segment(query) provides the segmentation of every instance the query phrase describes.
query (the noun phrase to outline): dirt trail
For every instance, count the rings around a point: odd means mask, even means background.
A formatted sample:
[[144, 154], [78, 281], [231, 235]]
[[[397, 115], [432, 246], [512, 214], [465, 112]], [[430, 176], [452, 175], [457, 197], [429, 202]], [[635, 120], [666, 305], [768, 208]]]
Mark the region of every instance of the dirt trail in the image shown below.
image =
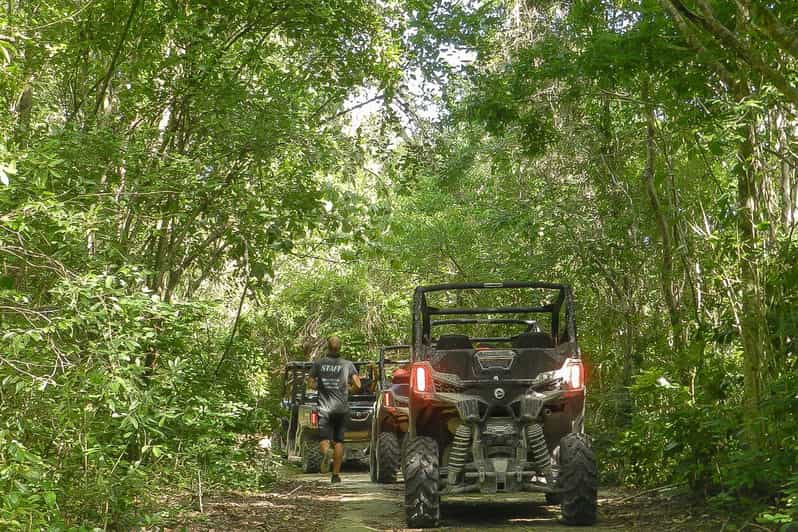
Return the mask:
[[[328, 476], [295, 474], [293, 469], [285, 471], [287, 478], [264, 493], [230, 493], [209, 495], [205, 499], [202, 513], [195, 511], [185, 514], [167, 530], [249, 531], [350, 532], [400, 530], [404, 528], [403, 484], [378, 485], [370, 482], [368, 472], [361, 469], [342, 472], [342, 484], [330, 485]], [[727, 524], [726, 517], [710, 514], [704, 507], [692, 505], [685, 499], [660, 493], [642, 493], [618, 489], [602, 489], [599, 493], [599, 521], [595, 527], [569, 527], [559, 522], [559, 507], [546, 505], [543, 495], [532, 493], [497, 495], [491, 497], [469, 496], [448, 496], [443, 499], [441, 530], [474, 532], [485, 530], [564, 531], [651, 530], [683, 531], [688, 530], [721, 531]]]
[[[448, 496], [443, 499], [441, 530], [473, 531], [490, 530], [556, 530], [585, 531], [620, 530], [719, 530], [723, 522], [696, 508], [686, 506], [684, 502], [654, 495], [636, 497], [633, 492], [603, 489], [599, 495], [599, 523], [593, 527], [569, 527], [559, 522], [559, 507], [546, 505], [543, 494], [531, 493], [496, 495], [489, 498], [480, 496]], [[334, 531], [401, 530], [404, 523], [403, 484], [378, 485], [370, 483], [367, 471], [343, 473], [343, 483], [330, 488], [330, 492], [325, 499], [337, 501], [335, 515], [322, 525], [324, 530]], [[317, 486], [328, 486], [328, 477], [320, 475], [298, 475], [295, 480]]]
[[[542, 495], [530, 494], [515, 495], [497, 495], [488, 499], [484, 497], [452, 496], [444, 498], [442, 505], [442, 529], [463, 531], [494, 530], [521, 528], [528, 530], [586, 530], [582, 528], [573, 529], [558, 523], [558, 508], [546, 506]], [[404, 524], [403, 484], [378, 485], [370, 483], [368, 473], [344, 473], [342, 484], [334, 487], [331, 496], [340, 502], [336, 515], [325, 526], [325, 531], [360, 532], [370, 530], [400, 530]], [[328, 477], [317, 475], [301, 475], [296, 479], [305, 482], [322, 482]], [[597, 526], [594, 530], [609, 530]]]

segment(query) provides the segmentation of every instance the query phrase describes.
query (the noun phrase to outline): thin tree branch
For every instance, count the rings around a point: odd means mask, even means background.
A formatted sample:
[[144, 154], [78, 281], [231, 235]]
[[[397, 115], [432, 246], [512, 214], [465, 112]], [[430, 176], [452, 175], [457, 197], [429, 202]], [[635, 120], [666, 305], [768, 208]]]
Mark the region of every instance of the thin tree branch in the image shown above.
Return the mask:
[[31, 27], [25, 27], [19, 28], [19, 32], [33, 31], [37, 31], [48, 28], [73, 19], [79, 14], [85, 10], [93, 4], [95, 0], [89, 0], [88, 2], [73, 12], [60, 19], [51, 22], [43, 25]]
[[322, 120], [318, 125], [323, 125], [340, 117], [363, 107], [375, 101], [382, 99], [384, 95], [380, 94], [376, 96], [353, 106], [349, 108], [343, 110], [326, 119]]
[[735, 78], [731, 73], [721, 62], [717, 60], [715, 53], [708, 49], [698, 36], [698, 31], [692, 27], [688, 20], [693, 14], [688, 10], [681, 3], [670, 0], [659, 0], [659, 2], [671, 15], [678, 29], [688, 43], [708, 61], [722, 81], [730, 87], [734, 87], [736, 84]]
[[[798, 105], [798, 89], [790, 83], [788, 79], [772, 67], [757, 53], [745, 44], [729, 29], [719, 21], [715, 17], [711, 7], [705, 0], [696, 0], [703, 16], [694, 15], [694, 20], [703, 27], [707, 34], [729, 49], [731, 53], [738, 55], [748, 63], [753, 69], [761, 74], [767, 79], [786, 97], [793, 103]], [[683, 10], [688, 11], [680, 0], [676, 0]]]
[[734, 0], [739, 10], [744, 14], [748, 13], [756, 28], [762, 33], [777, 43], [781, 49], [795, 58], [798, 58], [798, 35], [793, 28], [789, 28], [782, 23], [779, 19], [767, 6], [761, 5], [757, 2]]
[[229, 355], [235, 336], [239, 323], [241, 314], [248, 290], [249, 290], [250, 278], [250, 270], [247, 239], [244, 239], [244, 255], [246, 278], [239, 302], [239, 303], [231, 332], [225, 350], [216, 367], [214, 373], [217, 377], [223, 364]]
[[142, 5], [144, 0], [134, 0], [121, 37], [116, 47], [109, 67], [106, 73], [100, 81], [101, 87], [97, 95], [93, 114], [96, 115], [104, 99], [112, 76], [123, 47], [127, 39], [137, 10]]

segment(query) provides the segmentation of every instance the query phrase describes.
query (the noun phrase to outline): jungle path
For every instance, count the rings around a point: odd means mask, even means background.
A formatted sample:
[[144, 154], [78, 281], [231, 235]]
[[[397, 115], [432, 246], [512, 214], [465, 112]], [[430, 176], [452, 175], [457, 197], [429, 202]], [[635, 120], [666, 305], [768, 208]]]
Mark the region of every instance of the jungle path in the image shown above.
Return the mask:
[[[343, 471], [341, 484], [331, 486], [328, 475], [298, 474], [294, 468], [286, 468], [286, 477], [263, 493], [242, 493], [208, 494], [204, 501], [202, 512], [192, 511], [164, 530], [217, 531], [235, 531], [348, 532], [404, 530], [403, 483], [383, 485], [370, 483], [368, 471], [361, 468]], [[483, 530], [562, 531], [605, 531], [612, 530], [667, 531], [768, 530], [762, 526], [729, 523], [727, 516], [720, 516], [669, 491], [636, 491], [619, 488], [604, 488], [599, 490], [599, 520], [594, 527], [569, 527], [559, 521], [559, 507], [546, 505], [543, 495], [534, 493], [503, 494], [486, 497], [470, 495], [444, 497], [442, 504], [441, 530], [475, 532]]]
[[[559, 507], [546, 505], [543, 495], [534, 493], [505, 494], [488, 497], [464, 496], [451, 496], [443, 498], [441, 530], [453, 531], [506, 530], [556, 531], [617, 530], [719, 530], [724, 527], [723, 519], [685, 501], [659, 492], [644, 493], [618, 489], [601, 489], [599, 495], [599, 522], [593, 527], [569, 527], [559, 522]], [[358, 470], [342, 472], [343, 483], [333, 486], [329, 484], [328, 476], [299, 474], [291, 478], [292, 487], [286, 501], [294, 507], [291, 521], [264, 523], [262, 527], [253, 528], [270, 530], [379, 531], [404, 529], [403, 483], [382, 485], [370, 483], [368, 471]], [[243, 512], [251, 517], [259, 511], [256, 507]]]

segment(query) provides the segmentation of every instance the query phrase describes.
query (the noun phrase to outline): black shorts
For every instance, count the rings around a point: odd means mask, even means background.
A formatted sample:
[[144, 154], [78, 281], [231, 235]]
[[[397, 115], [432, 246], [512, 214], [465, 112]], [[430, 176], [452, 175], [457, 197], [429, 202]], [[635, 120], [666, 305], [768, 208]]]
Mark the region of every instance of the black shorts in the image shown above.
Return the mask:
[[343, 413], [321, 413], [319, 417], [319, 428], [321, 440], [330, 440], [330, 441], [343, 443], [346, 424], [347, 414]]

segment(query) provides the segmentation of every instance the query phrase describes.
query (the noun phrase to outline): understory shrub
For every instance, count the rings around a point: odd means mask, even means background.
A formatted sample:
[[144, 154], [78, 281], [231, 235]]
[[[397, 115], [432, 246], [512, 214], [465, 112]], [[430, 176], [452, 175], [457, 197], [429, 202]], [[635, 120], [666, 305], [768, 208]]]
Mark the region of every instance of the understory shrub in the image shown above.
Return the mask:
[[[150, 519], [155, 509], [153, 484], [160, 481], [177, 487], [190, 485], [199, 470], [208, 486], [257, 486], [273, 478], [253, 461], [253, 448], [239, 445], [247, 434], [256, 435], [267, 425], [270, 413], [259, 406], [257, 394], [244, 376], [258, 373], [259, 351], [245, 340], [233, 343], [227, 355], [232, 366], [249, 365], [247, 371], [218, 371], [218, 361], [229, 340], [230, 325], [221, 305], [213, 302], [167, 303], [145, 289], [145, 273], [135, 268], [123, 268], [114, 274], [88, 275], [60, 281], [48, 292], [50, 313], [43, 319], [6, 321], [0, 347], [4, 363], [0, 365], [0, 489], [4, 492], [0, 509], [0, 528], [55, 529], [104, 527], [128, 529]], [[24, 296], [18, 293], [19, 309], [24, 309]]]

